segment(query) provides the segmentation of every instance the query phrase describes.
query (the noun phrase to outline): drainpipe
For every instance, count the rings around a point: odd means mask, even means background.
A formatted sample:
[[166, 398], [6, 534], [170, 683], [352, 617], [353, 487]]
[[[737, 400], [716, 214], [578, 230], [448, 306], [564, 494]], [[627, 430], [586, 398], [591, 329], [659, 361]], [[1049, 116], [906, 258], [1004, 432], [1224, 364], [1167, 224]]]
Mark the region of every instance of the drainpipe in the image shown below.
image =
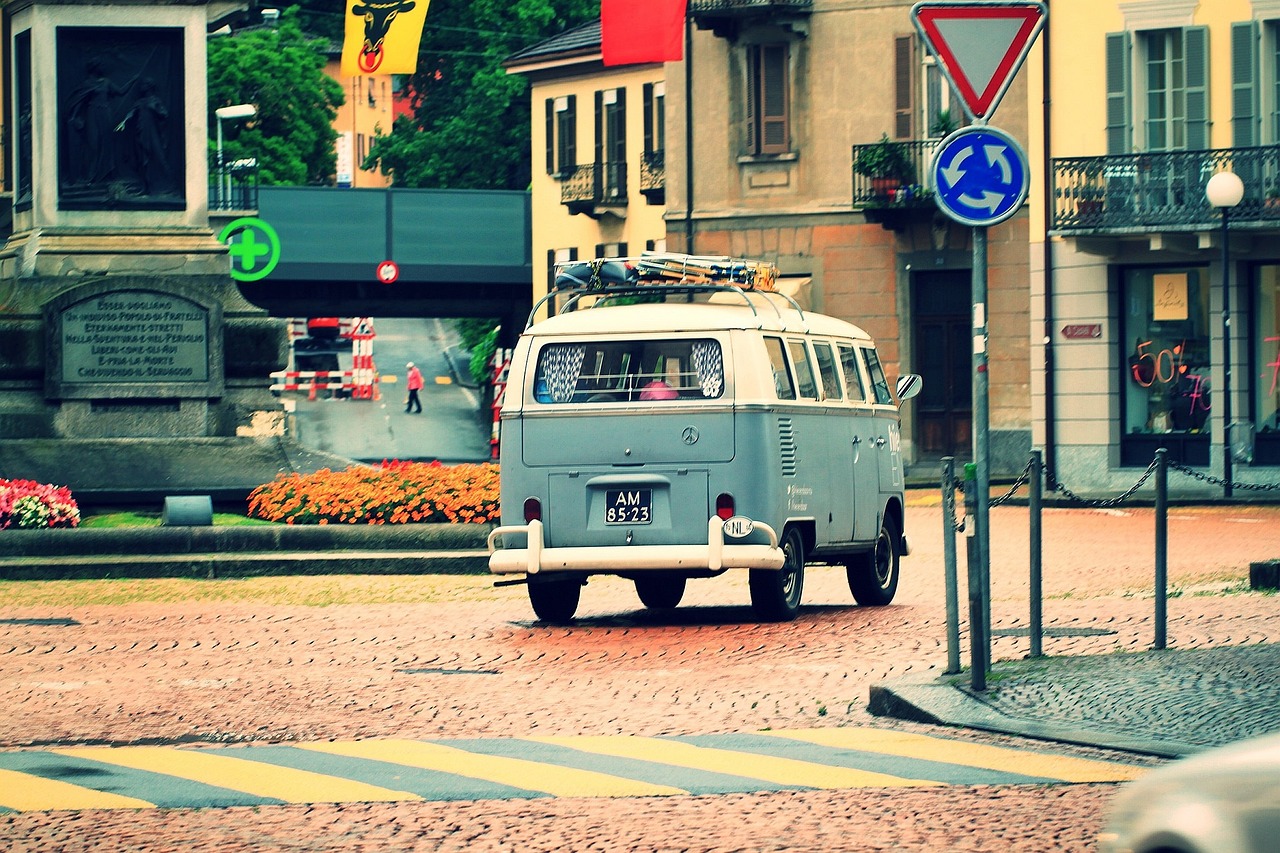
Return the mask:
[[686, 158], [686, 197], [685, 232], [685, 254], [694, 254], [694, 229], [692, 215], [694, 199], [693, 113], [691, 104], [692, 96], [692, 35], [693, 25], [691, 17], [686, 17], [684, 53], [685, 77], [685, 136]]
[[[1044, 238], [1043, 247], [1044, 291], [1044, 468], [1047, 486], [1053, 491], [1057, 483], [1056, 469], [1056, 388], [1055, 384], [1053, 286], [1053, 252], [1049, 232], [1053, 217], [1054, 179], [1051, 163], [1051, 40], [1052, 16], [1047, 13], [1042, 37], [1043, 70], [1042, 119], [1044, 146]], [[1045, 0], [1046, 12], [1049, 8], [1049, 0]]]

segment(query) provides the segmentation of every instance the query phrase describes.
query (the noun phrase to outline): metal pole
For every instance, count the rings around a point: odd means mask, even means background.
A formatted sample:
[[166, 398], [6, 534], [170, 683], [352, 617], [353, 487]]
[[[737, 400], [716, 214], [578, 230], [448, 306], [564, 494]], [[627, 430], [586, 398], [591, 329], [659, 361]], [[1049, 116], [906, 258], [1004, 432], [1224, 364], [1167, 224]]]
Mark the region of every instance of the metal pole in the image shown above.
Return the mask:
[[971, 688], [976, 691], [986, 691], [986, 673], [989, 657], [987, 653], [988, 645], [983, 607], [982, 582], [974, 521], [977, 505], [982, 502], [977, 492], [976, 465], [969, 463], [965, 465], [964, 496], [966, 525], [965, 529], [968, 561], [967, 566], [969, 606], [971, 668]]
[[1044, 468], [1041, 450], [1031, 451], [1029, 491], [1030, 577], [1030, 612], [1029, 621], [1030, 643], [1030, 657], [1042, 657], [1042, 473]]
[[1232, 410], [1231, 381], [1232, 376], [1230, 304], [1231, 294], [1229, 249], [1228, 245], [1229, 231], [1229, 207], [1222, 207], [1222, 278], [1223, 282], [1222, 313], [1224, 376], [1223, 395], [1223, 408], [1224, 458], [1223, 462], [1224, 482], [1224, 497], [1231, 498], [1233, 494], [1233, 467], [1231, 433]]
[[1154, 649], [1164, 649], [1166, 645], [1167, 565], [1167, 464], [1165, 448], [1157, 448], [1155, 458], [1156, 471], [1155, 526], [1155, 626]]
[[946, 673], [951, 675], [960, 671], [958, 592], [955, 516], [955, 482], [954, 457], [944, 457], [941, 478], [942, 487], [944, 566], [946, 597], [948, 663]]
[[216, 118], [217, 124], [217, 156], [218, 176], [217, 180], [218, 194], [218, 210], [223, 208], [222, 200], [224, 195], [223, 182], [225, 171], [223, 160], [223, 121], [220, 116]]
[[693, 25], [692, 18], [686, 18], [685, 25], [684, 44], [685, 122], [686, 210], [684, 226], [685, 234], [685, 254], [694, 253], [694, 227], [693, 220], [694, 186], [693, 121], [692, 99], [693, 95], [692, 42]]
[[971, 290], [973, 309], [973, 427], [974, 461], [976, 469], [976, 492], [972, 517], [976, 519], [977, 563], [983, 598], [983, 623], [985, 644], [985, 660], [990, 661], [990, 542], [989, 519], [990, 487], [989, 462], [989, 398], [987, 305], [988, 251], [988, 229], [984, 227], [973, 227], [973, 264]]

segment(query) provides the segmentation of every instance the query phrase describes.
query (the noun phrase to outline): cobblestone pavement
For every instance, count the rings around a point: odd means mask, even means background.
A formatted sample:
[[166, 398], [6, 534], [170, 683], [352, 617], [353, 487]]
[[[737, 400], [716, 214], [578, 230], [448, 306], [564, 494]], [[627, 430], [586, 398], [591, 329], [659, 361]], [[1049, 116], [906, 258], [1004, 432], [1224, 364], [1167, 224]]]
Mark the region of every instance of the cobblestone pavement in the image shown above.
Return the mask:
[[[691, 582], [683, 607], [668, 614], [640, 610], [630, 583], [602, 578], [587, 585], [577, 625], [551, 628], [534, 621], [521, 588], [492, 589], [487, 578], [312, 578], [291, 580], [279, 599], [69, 604], [58, 596], [84, 596], [75, 585], [27, 585], [0, 605], [0, 743], [6, 749], [56, 743], [265, 742], [382, 737], [430, 738], [574, 734], [698, 734], [785, 728], [878, 725], [1006, 744], [1020, 742], [998, 733], [947, 729], [869, 715], [866, 708], [871, 686], [906, 678], [935, 679], [947, 664], [940, 511], [935, 507], [913, 507], [908, 519], [914, 547], [894, 606], [869, 610], [853, 606], [841, 569], [810, 569], [801, 617], [791, 624], [752, 623], [744, 577]], [[888, 850], [1091, 850], [1112, 785], [982, 786], [910, 791], [877, 789], [696, 797], [323, 805], [249, 809], [50, 812], [0, 815], [0, 845], [13, 850], [550, 850]], [[1151, 510], [1047, 510], [1045, 517], [1045, 653], [1055, 658], [1150, 650], [1153, 634]], [[1168, 601], [1168, 646], [1180, 651], [1280, 642], [1276, 597], [1246, 590], [1248, 561], [1280, 557], [1280, 505], [1176, 508], [1170, 518], [1170, 578], [1179, 595]], [[1026, 508], [997, 506], [992, 512], [993, 623], [1008, 635], [1027, 625]], [[408, 603], [305, 605], [306, 599], [351, 600], [390, 584], [403, 585]], [[1065, 698], [1041, 687], [1005, 695], [1027, 715]], [[993, 643], [996, 661], [1026, 656], [1027, 637], [1000, 635]], [[1101, 697], [1084, 673], [1069, 696]], [[1193, 709], [1191, 698], [1162, 712], [1174, 719]], [[1086, 747], [1062, 746], [1072, 754], [1108, 755]]]

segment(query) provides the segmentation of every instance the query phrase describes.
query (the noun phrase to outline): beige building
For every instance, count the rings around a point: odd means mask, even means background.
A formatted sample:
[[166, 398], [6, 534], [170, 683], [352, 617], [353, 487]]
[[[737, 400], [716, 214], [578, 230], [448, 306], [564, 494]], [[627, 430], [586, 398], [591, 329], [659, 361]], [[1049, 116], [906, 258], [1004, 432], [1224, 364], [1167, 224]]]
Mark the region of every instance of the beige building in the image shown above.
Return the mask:
[[375, 137], [389, 133], [394, 120], [393, 107], [394, 85], [391, 75], [368, 75], [344, 76], [340, 71], [341, 45], [336, 45], [329, 52], [325, 73], [343, 86], [344, 100], [332, 125], [339, 135], [336, 141], [337, 155], [335, 182], [338, 187], [383, 188], [391, 186], [391, 176], [381, 174], [377, 169], [363, 170], [361, 164], [368, 153]]

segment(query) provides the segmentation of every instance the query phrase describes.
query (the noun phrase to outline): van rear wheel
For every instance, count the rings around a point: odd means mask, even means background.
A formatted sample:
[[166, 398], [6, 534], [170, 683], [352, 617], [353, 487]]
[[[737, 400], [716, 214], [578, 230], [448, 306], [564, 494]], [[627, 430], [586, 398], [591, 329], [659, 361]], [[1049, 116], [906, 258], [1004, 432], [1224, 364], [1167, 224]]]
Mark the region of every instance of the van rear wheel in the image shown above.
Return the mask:
[[577, 576], [562, 580], [543, 580], [531, 579], [527, 586], [530, 602], [535, 613], [542, 621], [553, 623], [564, 623], [572, 620], [580, 600], [582, 582]]
[[897, 522], [887, 515], [883, 521], [873, 550], [855, 557], [847, 564], [846, 571], [850, 589], [857, 603], [862, 606], [884, 606], [890, 604], [896, 593], [899, 577], [899, 567], [901, 536]]
[[685, 590], [687, 580], [685, 576], [664, 572], [657, 572], [636, 577], [634, 581], [639, 598], [646, 607], [654, 609], [668, 609], [676, 607], [679, 603]]
[[784, 566], [779, 570], [751, 570], [749, 581], [751, 603], [757, 617], [763, 621], [789, 621], [794, 619], [798, 613], [803, 591], [805, 557], [804, 540], [798, 529], [792, 528], [784, 534], [781, 545], [785, 558]]

